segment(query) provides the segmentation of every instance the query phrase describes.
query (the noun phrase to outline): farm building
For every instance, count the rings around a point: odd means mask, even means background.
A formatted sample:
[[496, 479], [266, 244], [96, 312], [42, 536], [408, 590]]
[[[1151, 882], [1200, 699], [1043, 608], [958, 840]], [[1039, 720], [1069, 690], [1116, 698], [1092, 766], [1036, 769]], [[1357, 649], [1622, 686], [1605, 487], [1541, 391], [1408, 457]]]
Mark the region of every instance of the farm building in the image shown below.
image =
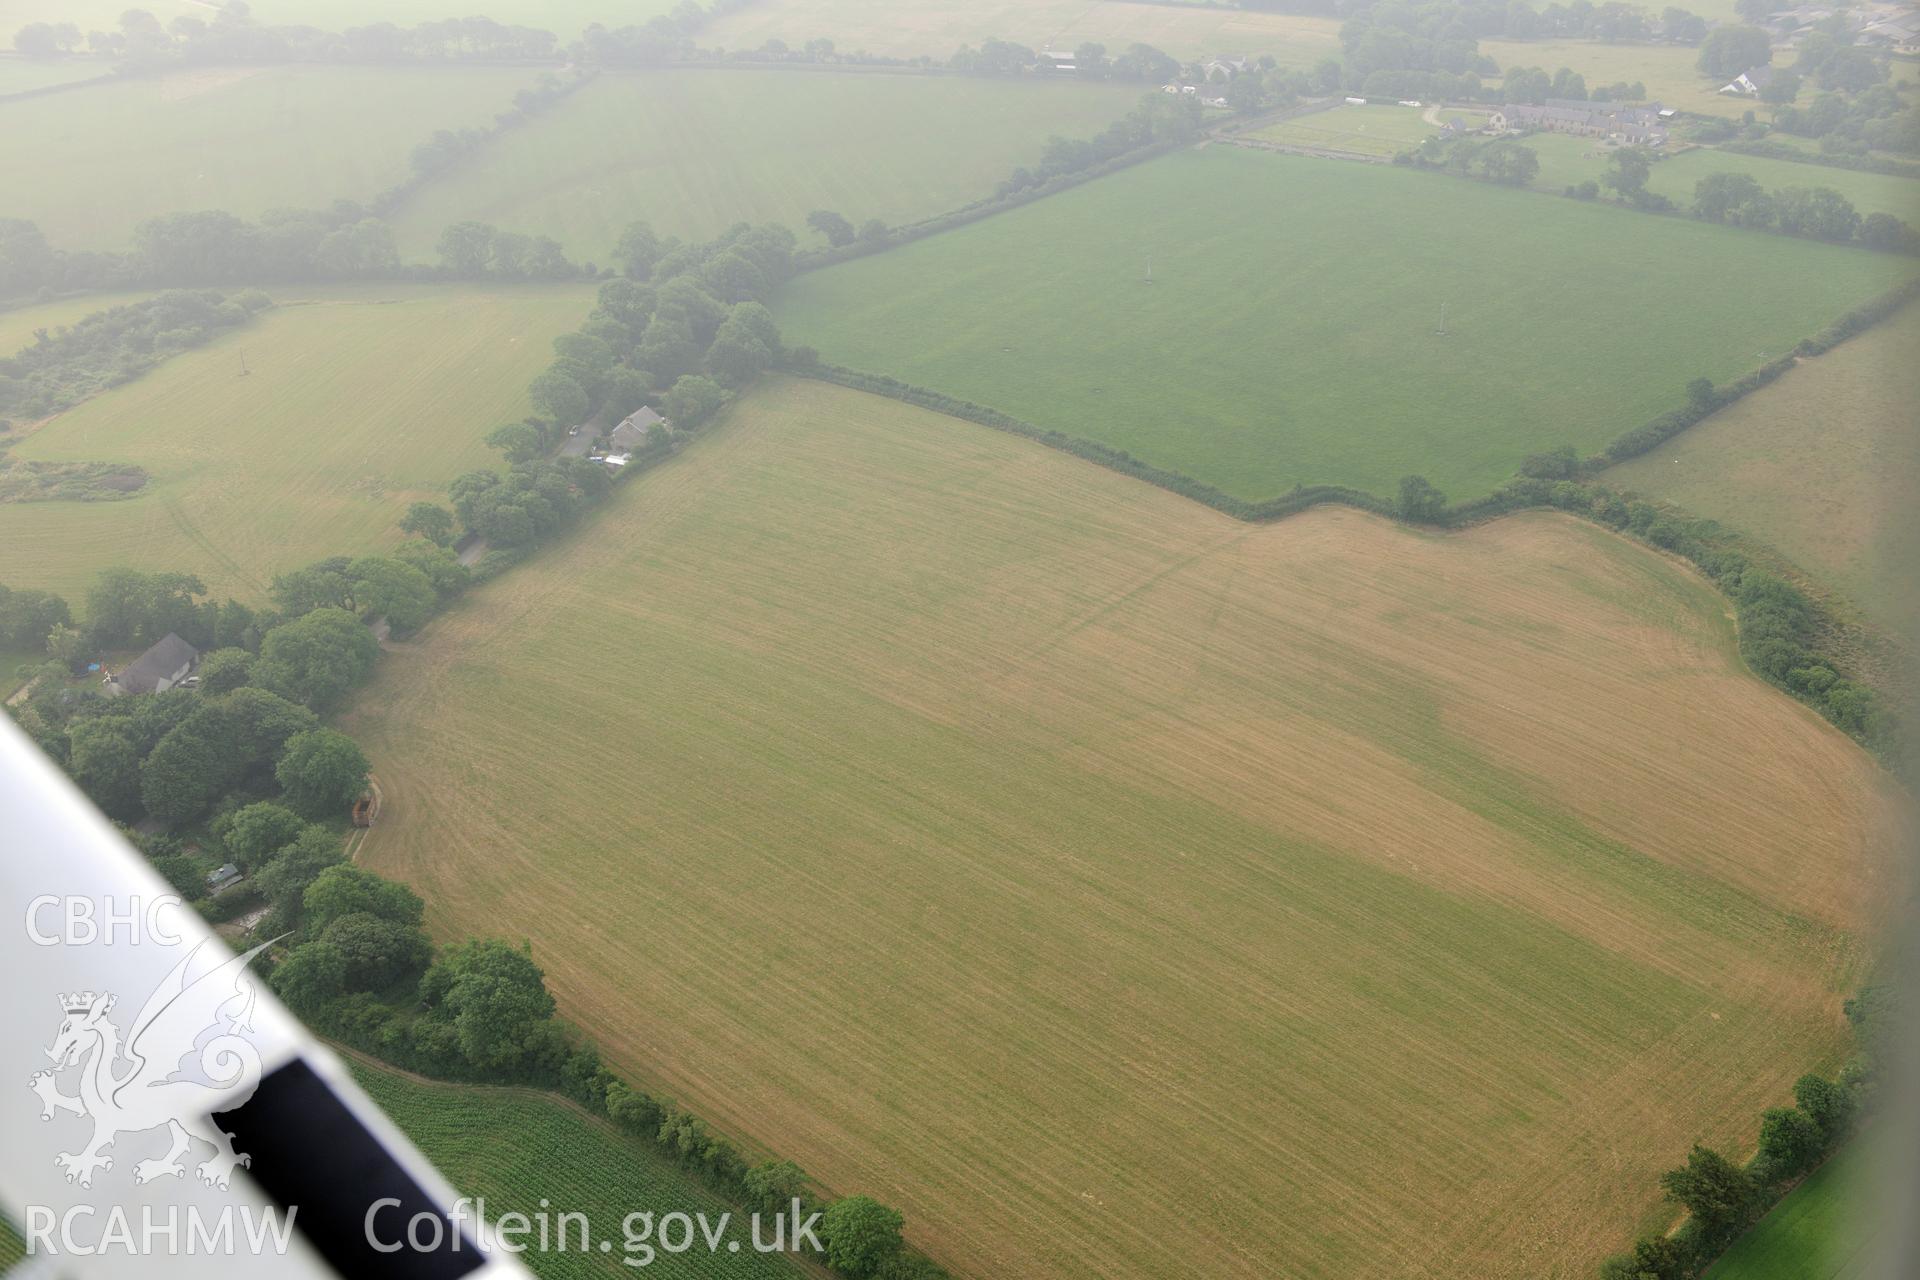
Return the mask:
[[110, 675], [104, 680], [105, 691], [110, 694], [133, 693], [143, 694], [161, 692], [174, 687], [190, 675], [198, 661], [199, 651], [176, 634], [170, 632], [138, 657], [123, 671], [116, 675]]
[[1774, 71], [1771, 66], [1763, 65], [1748, 69], [1717, 91], [1721, 93], [1752, 97], [1757, 97], [1773, 79]]
[[656, 426], [666, 426], [666, 420], [651, 408], [643, 406], [621, 421], [609, 434], [609, 443], [612, 448], [626, 453], [642, 447], [647, 443], [650, 429]]
[[1668, 138], [1658, 103], [1635, 106], [1606, 102], [1549, 99], [1544, 105], [1510, 104], [1502, 106], [1489, 113], [1488, 129], [1493, 132], [1516, 132], [1533, 130], [1581, 136], [1634, 145], [1663, 146]]
[[1920, 52], [1920, 14], [1910, 11], [1897, 11], [1890, 16], [1880, 17], [1866, 23], [1860, 31], [1861, 40], [1865, 43], [1892, 47], [1896, 52], [1907, 53]]

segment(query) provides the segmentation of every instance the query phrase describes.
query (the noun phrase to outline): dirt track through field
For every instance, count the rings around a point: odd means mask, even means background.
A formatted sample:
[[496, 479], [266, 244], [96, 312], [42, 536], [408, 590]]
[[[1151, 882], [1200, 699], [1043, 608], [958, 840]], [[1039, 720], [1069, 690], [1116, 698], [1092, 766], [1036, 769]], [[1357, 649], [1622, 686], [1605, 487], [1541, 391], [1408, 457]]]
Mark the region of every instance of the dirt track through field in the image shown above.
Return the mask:
[[577, 536], [474, 595], [389, 656], [350, 720], [381, 775], [386, 810], [360, 858], [421, 888], [439, 933], [529, 937], [563, 1004], [623, 1070], [843, 1191], [864, 1190], [905, 1209], [913, 1238], [963, 1276], [1042, 1276], [1225, 1276], [1582, 1276], [1659, 1210], [1655, 1177], [1698, 1137], [1738, 1149], [1801, 1071], [1833, 1067], [1845, 1043], [1839, 996], [1855, 979], [1900, 809], [1870, 760], [1816, 717], [1739, 669], [1724, 600], [1683, 569], [1593, 527], [1538, 514], [1437, 537], [1338, 508], [1256, 528], [1023, 441], [835, 387], [774, 382], [678, 458], [631, 484]]

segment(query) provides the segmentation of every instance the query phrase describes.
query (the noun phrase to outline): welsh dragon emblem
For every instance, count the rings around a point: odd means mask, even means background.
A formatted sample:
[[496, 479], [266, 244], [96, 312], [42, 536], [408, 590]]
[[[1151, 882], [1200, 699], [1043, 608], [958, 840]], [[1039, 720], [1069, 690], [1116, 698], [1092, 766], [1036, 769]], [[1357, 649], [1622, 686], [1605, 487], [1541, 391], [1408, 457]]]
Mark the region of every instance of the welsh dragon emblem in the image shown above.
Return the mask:
[[[103, 1153], [121, 1137], [166, 1127], [171, 1143], [161, 1158], [140, 1160], [133, 1166], [134, 1181], [143, 1184], [162, 1177], [183, 1177], [195, 1142], [212, 1147], [212, 1154], [197, 1164], [199, 1180], [225, 1190], [236, 1167], [250, 1166], [251, 1157], [233, 1150], [232, 1139], [209, 1116], [215, 1106], [227, 1111], [250, 1100], [261, 1079], [261, 1058], [255, 1045], [242, 1033], [250, 1031], [257, 993], [245, 967], [270, 943], [207, 967], [223, 950], [203, 942], [178, 963], [147, 1000], [124, 1037], [109, 1016], [117, 1005], [115, 995], [85, 991], [60, 997], [63, 1022], [46, 1054], [55, 1067], [35, 1073], [28, 1083], [41, 1100], [44, 1122], [63, 1112], [92, 1119], [92, 1138], [78, 1151], [55, 1156], [68, 1182], [89, 1188], [97, 1171], [113, 1169], [115, 1159]], [[59, 1077], [77, 1070], [77, 1094], [60, 1092]]]

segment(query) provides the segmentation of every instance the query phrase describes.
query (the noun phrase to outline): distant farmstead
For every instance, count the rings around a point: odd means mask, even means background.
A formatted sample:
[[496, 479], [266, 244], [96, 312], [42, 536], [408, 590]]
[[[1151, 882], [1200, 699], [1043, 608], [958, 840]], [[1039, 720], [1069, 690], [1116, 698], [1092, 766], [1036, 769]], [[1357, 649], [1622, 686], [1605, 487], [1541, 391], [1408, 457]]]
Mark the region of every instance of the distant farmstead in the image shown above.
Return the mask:
[[178, 685], [190, 676], [198, 662], [199, 651], [176, 634], [171, 632], [138, 657], [123, 672], [107, 676], [103, 683], [108, 694], [134, 693], [143, 694], [163, 692]]
[[1487, 128], [1494, 132], [1540, 131], [1567, 134], [1632, 145], [1663, 146], [1669, 139], [1658, 102], [1636, 106], [1605, 102], [1549, 99], [1544, 105], [1508, 104], [1491, 111]]

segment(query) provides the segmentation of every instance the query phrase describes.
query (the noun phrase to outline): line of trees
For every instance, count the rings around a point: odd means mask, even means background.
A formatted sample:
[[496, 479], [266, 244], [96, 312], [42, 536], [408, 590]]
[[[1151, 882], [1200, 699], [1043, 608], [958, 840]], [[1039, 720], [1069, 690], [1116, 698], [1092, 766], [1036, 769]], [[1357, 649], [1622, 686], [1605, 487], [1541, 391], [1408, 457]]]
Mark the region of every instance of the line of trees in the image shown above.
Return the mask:
[[595, 265], [570, 263], [555, 241], [505, 232], [477, 223], [461, 223], [441, 237], [441, 262], [436, 266], [402, 264], [389, 225], [363, 204], [340, 199], [324, 210], [272, 209], [253, 222], [218, 210], [179, 212], [148, 219], [137, 227], [131, 252], [66, 251], [53, 248], [33, 222], [0, 218], [0, 298], [55, 295], [59, 292], [153, 287], [196, 287], [266, 283], [393, 279], [429, 281], [454, 279], [559, 280], [591, 278], [599, 272]]
[[150, 299], [97, 312], [55, 332], [36, 330], [34, 343], [11, 355], [0, 355], [0, 420], [13, 413], [34, 420], [67, 408], [99, 390], [129, 382], [171, 356], [202, 345], [225, 330], [246, 325], [271, 302], [259, 290], [244, 290], [229, 296], [216, 291], [170, 290]]
[[556, 1004], [526, 943], [517, 948], [497, 939], [469, 939], [436, 951], [421, 926], [424, 903], [411, 890], [341, 861], [337, 838], [324, 853], [290, 813], [265, 804], [239, 814], [229, 828], [229, 842], [251, 848], [269, 840], [289, 841], [268, 865], [298, 861], [304, 873], [275, 880], [275, 928], [295, 930], [295, 941], [269, 973], [274, 992], [316, 1030], [398, 1065], [447, 1080], [527, 1084], [554, 1089], [637, 1139], [647, 1142], [716, 1191], [757, 1213], [783, 1214], [798, 1200], [803, 1217], [821, 1210], [819, 1262], [851, 1280], [940, 1280], [946, 1273], [903, 1245], [904, 1215], [866, 1196], [852, 1195], [821, 1205], [804, 1170], [791, 1161], [769, 1159], [751, 1165], [736, 1147], [679, 1105], [631, 1086], [608, 1069], [593, 1046], [570, 1033], [556, 1018]]
[[1860, 1115], [1871, 1105], [1878, 1079], [1891, 999], [1884, 988], [1868, 988], [1844, 1004], [1859, 1048], [1834, 1081], [1815, 1074], [1802, 1075], [1793, 1086], [1794, 1105], [1767, 1109], [1760, 1119], [1756, 1156], [1744, 1166], [1705, 1144], [1694, 1144], [1685, 1164], [1663, 1173], [1659, 1182], [1668, 1200], [1688, 1211], [1688, 1220], [1678, 1232], [1643, 1236], [1629, 1253], [1608, 1259], [1601, 1268], [1601, 1280], [1690, 1280], [1703, 1272], [1745, 1230], [1854, 1132]]
[[1484, 139], [1462, 138], [1444, 142], [1430, 137], [1414, 150], [1395, 153], [1394, 163], [1441, 169], [1459, 175], [1504, 185], [1526, 186], [1538, 176], [1539, 167], [1537, 151], [1509, 139]]
[[30, 58], [85, 54], [117, 60], [126, 71], [146, 71], [214, 63], [365, 62], [554, 61], [560, 54], [553, 32], [473, 17], [423, 22], [407, 29], [385, 21], [334, 33], [303, 25], [267, 26], [255, 21], [243, 0], [208, 6], [209, 16], [182, 14], [163, 24], [151, 11], [134, 7], [123, 12], [112, 28], [83, 30], [73, 22], [31, 22], [14, 33], [13, 48]]
[[1892, 702], [1852, 677], [1834, 639], [1841, 631], [1816, 599], [1756, 558], [1739, 538], [1714, 521], [1691, 517], [1671, 507], [1617, 492], [1588, 479], [1608, 458], [1584, 460], [1568, 449], [1528, 458], [1520, 477], [1484, 498], [1448, 510], [1442, 518], [1445, 523], [1462, 524], [1533, 506], [1549, 506], [1588, 518], [1683, 557], [1695, 565], [1733, 601], [1742, 657], [1756, 674], [1811, 707], [1890, 766], [1898, 768], [1903, 749], [1901, 726]]
[[1838, 191], [1823, 187], [1790, 187], [1767, 191], [1749, 174], [1719, 173], [1702, 178], [1696, 185], [1692, 212], [1704, 220], [1815, 238], [1840, 243], [1855, 241], [1873, 250], [1907, 253], [1920, 252], [1920, 236], [1905, 222], [1881, 211], [1863, 217]]

